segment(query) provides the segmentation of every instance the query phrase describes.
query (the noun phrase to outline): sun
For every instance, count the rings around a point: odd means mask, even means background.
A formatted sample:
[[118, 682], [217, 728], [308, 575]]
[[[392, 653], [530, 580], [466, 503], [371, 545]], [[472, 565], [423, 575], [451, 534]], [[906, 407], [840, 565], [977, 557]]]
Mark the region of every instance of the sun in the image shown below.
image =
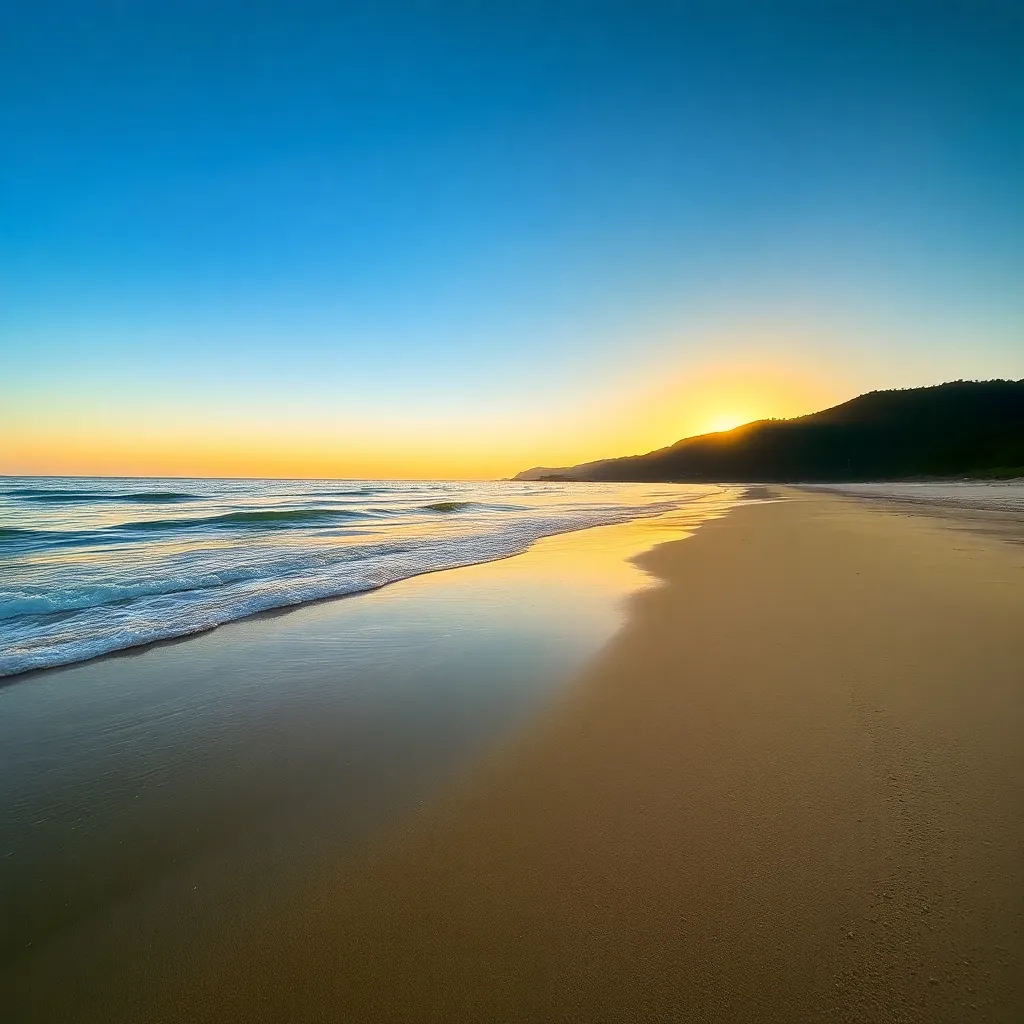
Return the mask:
[[708, 422], [705, 433], [713, 433], [729, 431], [745, 423], [750, 422], [750, 417], [739, 414], [723, 414], [714, 417]]

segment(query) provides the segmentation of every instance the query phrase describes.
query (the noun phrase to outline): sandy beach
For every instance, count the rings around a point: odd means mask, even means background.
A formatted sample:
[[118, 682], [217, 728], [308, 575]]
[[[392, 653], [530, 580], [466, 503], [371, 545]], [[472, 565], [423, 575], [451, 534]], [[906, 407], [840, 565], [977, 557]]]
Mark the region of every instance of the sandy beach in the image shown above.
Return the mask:
[[685, 542], [658, 546], [640, 564], [668, 584], [636, 597], [630, 622], [554, 711], [507, 746], [458, 791], [373, 852], [358, 871], [326, 881], [319, 898], [265, 946], [212, 973], [181, 1000], [181, 1019], [239, 1020], [778, 1021], [1015, 1021], [1024, 1013], [1023, 702], [1024, 547], [920, 515], [906, 516], [836, 498], [789, 493], [785, 501], [740, 509]]
[[[787, 490], [777, 500], [743, 505], [684, 540], [658, 544], [637, 563], [661, 584], [633, 594], [626, 623], [567, 689], [408, 816], [380, 831], [370, 846], [319, 870], [303, 897], [258, 918], [146, 994], [147, 1019], [173, 1021], [1019, 1021], [1024, 1015], [1024, 628], [1024, 550], [1015, 521], [987, 525], [849, 498]], [[38, 999], [49, 968], [44, 960], [18, 978], [20, 997]], [[105, 1019], [140, 1019], [130, 991], [120, 1006], [105, 1006]]]

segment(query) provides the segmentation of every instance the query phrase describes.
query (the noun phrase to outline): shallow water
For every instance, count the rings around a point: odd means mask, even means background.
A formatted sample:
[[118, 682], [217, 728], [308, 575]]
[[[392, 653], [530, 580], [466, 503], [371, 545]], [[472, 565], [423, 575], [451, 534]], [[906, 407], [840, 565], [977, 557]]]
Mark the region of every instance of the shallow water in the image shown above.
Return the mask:
[[0, 478], [0, 676], [76, 662], [109, 652], [202, 631], [255, 613], [321, 598], [368, 591], [417, 574], [497, 559], [519, 552], [541, 537], [658, 514], [720, 492], [709, 486], [568, 483], [222, 480], [198, 479]]

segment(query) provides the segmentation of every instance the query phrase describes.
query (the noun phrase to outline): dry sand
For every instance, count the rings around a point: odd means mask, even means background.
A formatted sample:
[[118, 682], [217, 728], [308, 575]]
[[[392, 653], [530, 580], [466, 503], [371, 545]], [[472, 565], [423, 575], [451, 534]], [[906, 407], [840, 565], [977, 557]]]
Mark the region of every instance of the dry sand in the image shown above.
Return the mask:
[[1024, 1021], [1024, 546], [834, 497], [789, 492], [785, 501], [744, 507], [685, 541], [662, 545], [643, 557], [642, 566], [668, 584], [637, 595], [629, 623], [557, 707], [355, 868], [325, 881], [320, 898], [176, 995], [176, 1019], [232, 1021]]

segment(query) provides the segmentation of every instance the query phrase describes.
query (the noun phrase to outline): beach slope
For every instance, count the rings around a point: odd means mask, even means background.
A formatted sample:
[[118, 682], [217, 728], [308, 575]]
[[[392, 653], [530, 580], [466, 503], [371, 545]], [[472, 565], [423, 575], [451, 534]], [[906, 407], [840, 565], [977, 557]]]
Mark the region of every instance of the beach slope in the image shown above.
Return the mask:
[[556, 707], [361, 863], [325, 881], [318, 898], [248, 950], [206, 972], [176, 1006], [185, 1020], [620, 1021], [1010, 1021], [1024, 1019], [1024, 799], [1024, 546], [922, 515], [905, 515], [833, 496], [788, 492], [781, 501], [744, 506], [686, 541], [658, 546], [641, 563], [665, 584], [637, 595], [628, 624]]

